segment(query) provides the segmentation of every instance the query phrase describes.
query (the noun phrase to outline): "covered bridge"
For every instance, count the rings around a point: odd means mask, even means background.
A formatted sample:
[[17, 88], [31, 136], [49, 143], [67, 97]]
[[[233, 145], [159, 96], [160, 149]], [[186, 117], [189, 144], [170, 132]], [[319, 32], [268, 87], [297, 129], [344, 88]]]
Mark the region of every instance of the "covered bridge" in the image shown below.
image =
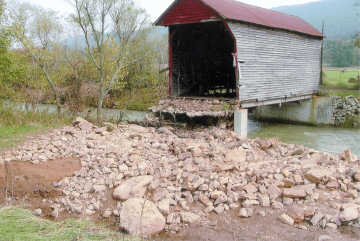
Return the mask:
[[321, 63], [321, 45], [323, 37], [321, 33], [302, 19], [274, 11], [253, 6], [232, 0], [176, 0], [156, 21], [156, 26], [169, 26], [169, 65], [170, 69], [169, 92], [170, 96], [193, 97], [210, 97], [237, 98], [242, 108], [296, 101], [309, 98], [319, 90]]

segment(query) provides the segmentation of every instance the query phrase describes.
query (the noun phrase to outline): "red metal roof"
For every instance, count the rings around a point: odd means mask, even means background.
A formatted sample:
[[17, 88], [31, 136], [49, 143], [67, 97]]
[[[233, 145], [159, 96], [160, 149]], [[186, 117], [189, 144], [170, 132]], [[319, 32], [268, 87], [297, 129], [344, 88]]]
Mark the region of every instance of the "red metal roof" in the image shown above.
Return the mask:
[[165, 16], [162, 20], [161, 25], [166, 25], [181, 24], [194, 23], [201, 22], [202, 20], [215, 19], [219, 19], [218, 14], [211, 8], [205, 5], [199, 0], [182, 0], [174, 6], [171, 9]]
[[[233, 0], [195, 0], [201, 2], [206, 5], [212, 9], [220, 16], [224, 19], [228, 20], [232, 20], [255, 24], [263, 26], [291, 31], [319, 37], [323, 37], [323, 35], [316, 29], [308, 23], [302, 19], [298, 17], [263, 8], [258, 7], [243, 3]], [[167, 21], [165, 25], [163, 21], [166, 16], [172, 12], [178, 3], [184, 1], [189, 1], [187, 0], [176, 0], [155, 23], [157, 25], [161, 25], [166, 26], [175, 24], [179, 24], [174, 22]]]

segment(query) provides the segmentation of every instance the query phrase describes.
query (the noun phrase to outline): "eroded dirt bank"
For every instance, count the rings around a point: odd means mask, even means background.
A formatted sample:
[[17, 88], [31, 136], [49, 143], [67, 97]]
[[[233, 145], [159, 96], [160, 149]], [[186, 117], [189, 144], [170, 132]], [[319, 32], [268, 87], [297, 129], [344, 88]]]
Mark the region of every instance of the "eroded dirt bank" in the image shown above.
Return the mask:
[[[76, 158], [80, 160], [81, 168], [71, 164], [71, 168], [59, 180], [51, 178], [51, 187], [61, 194], [50, 198], [42, 197], [42, 203], [48, 203], [50, 214], [55, 219], [65, 215], [71, 215], [83, 217], [101, 217], [106, 220], [111, 220], [117, 227], [136, 235], [147, 236], [162, 232], [157, 239], [204, 240], [359, 240], [360, 198], [360, 160], [348, 150], [340, 155], [332, 155], [296, 145], [282, 143], [275, 139], [265, 140], [246, 140], [238, 138], [232, 131], [216, 128], [196, 131], [180, 130], [169, 128], [146, 128], [135, 125], [126, 125], [114, 126], [108, 123], [104, 128], [99, 128], [79, 118], [74, 122], [74, 126], [62, 128], [27, 142], [17, 150], [1, 153], [1, 162], [25, 161], [36, 169], [43, 164], [45, 169], [39, 168], [40, 173], [47, 171], [46, 165], [52, 163], [47, 160], [69, 160], [66, 158]], [[351, 231], [343, 233], [344, 226], [351, 227]], [[14, 178], [17, 178], [23, 174], [15, 174]]]
[[49, 217], [51, 213], [51, 208], [48, 207], [52, 204], [51, 202], [63, 194], [61, 190], [57, 189], [52, 185], [66, 177], [72, 176], [74, 172], [81, 169], [80, 161], [75, 158], [67, 158], [61, 159], [51, 160], [34, 165], [33, 163], [29, 162], [17, 161], [7, 162], [0, 164], [0, 204], [13, 203], [21, 205], [25, 205], [33, 209], [42, 208], [43, 216]]

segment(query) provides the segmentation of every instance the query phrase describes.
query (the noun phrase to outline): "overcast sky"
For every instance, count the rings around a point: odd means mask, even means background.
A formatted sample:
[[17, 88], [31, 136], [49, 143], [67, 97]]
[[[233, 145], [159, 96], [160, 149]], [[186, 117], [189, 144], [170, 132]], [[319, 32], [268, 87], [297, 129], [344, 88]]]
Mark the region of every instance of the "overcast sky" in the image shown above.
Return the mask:
[[[147, 11], [150, 15], [153, 21], [158, 18], [161, 14], [174, 0], [135, 0], [136, 3]], [[266, 8], [271, 8], [284, 5], [303, 4], [303, 3], [319, 1], [320, 0], [240, 0], [243, 2], [254, 5]], [[19, 0], [23, 2], [28, 2], [39, 5], [45, 8], [50, 8], [55, 10], [64, 14], [71, 12], [71, 5], [67, 4], [67, 0]]]

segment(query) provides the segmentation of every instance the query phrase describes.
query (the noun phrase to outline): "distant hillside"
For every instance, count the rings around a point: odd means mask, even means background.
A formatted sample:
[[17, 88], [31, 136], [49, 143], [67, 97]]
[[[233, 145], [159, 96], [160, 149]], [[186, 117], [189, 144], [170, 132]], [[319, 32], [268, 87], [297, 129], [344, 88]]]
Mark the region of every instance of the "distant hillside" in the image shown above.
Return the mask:
[[[360, 32], [360, 0], [320, 0], [322, 1], [298, 5], [286, 6], [275, 8], [273, 9], [275, 10], [294, 15], [298, 16], [302, 18], [314, 26], [321, 31], [322, 21], [325, 20], [325, 35], [330, 39], [339, 39], [346, 38]], [[358, 7], [354, 7], [357, 3]], [[356, 16], [358, 12], [359, 16]]]

